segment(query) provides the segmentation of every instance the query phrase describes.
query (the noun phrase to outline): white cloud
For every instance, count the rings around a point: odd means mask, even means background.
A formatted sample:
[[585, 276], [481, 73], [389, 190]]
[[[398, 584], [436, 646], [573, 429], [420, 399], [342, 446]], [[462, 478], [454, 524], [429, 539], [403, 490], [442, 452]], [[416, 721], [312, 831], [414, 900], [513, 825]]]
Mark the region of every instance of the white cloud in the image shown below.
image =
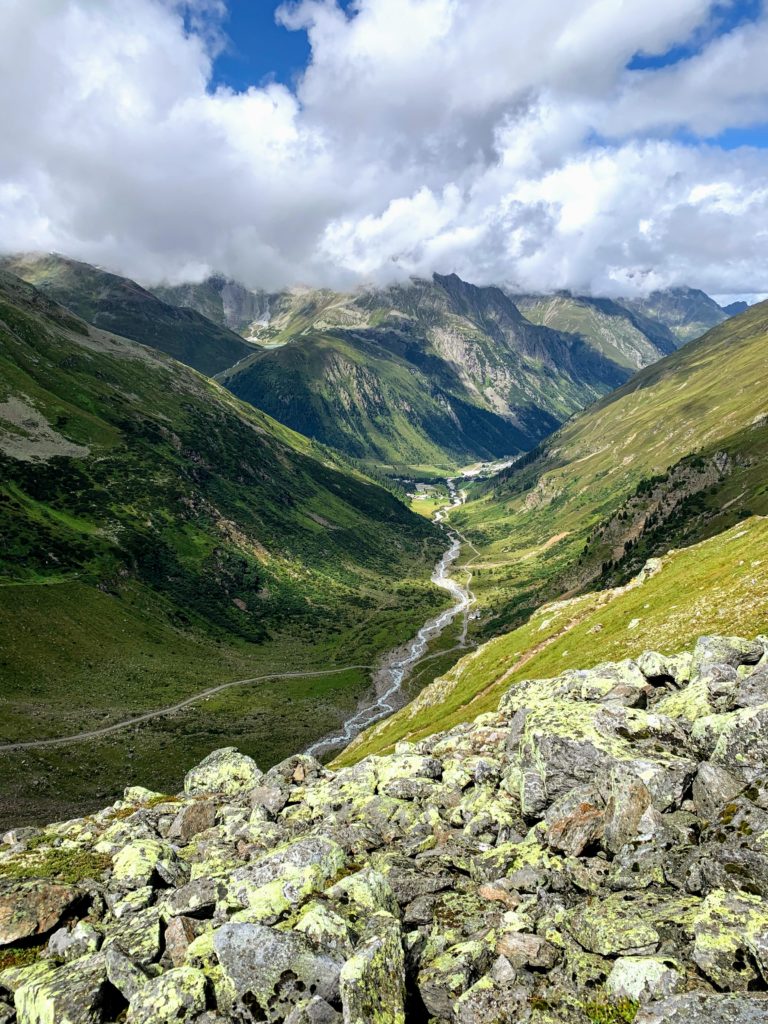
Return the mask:
[[[768, 152], [675, 142], [678, 130], [708, 135], [768, 118], [768, 18], [720, 37], [712, 31], [714, 0], [540, 0], [358, 0], [355, 16], [346, 16], [332, 0], [302, 0], [284, 7], [279, 17], [294, 30], [309, 32], [313, 59], [295, 92], [275, 83], [240, 93], [210, 87], [213, 61], [221, 42], [221, 0], [1, 0], [0, 5], [0, 124], [0, 243], [4, 249], [55, 248], [148, 281], [199, 276], [217, 268], [255, 286], [274, 287], [299, 282], [336, 285], [455, 270], [472, 281], [506, 283], [530, 289], [569, 288], [609, 293], [689, 281], [718, 293], [762, 292], [768, 280]], [[663, 70], [626, 71], [634, 52], [658, 53], [693, 36], [700, 41], [698, 55]]]

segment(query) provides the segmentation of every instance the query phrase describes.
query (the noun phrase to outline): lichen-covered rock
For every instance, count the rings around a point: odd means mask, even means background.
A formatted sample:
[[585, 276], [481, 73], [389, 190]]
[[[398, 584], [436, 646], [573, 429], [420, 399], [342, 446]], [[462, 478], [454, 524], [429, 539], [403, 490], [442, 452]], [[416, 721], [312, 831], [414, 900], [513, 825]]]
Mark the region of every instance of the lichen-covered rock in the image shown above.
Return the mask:
[[305, 937], [294, 932], [281, 932], [260, 924], [225, 924], [214, 933], [213, 944], [226, 981], [231, 1007], [238, 1004], [258, 1008], [268, 1022], [282, 1021], [300, 1000], [315, 994], [332, 1003], [339, 998], [339, 977], [343, 961], [317, 952]]
[[146, 972], [116, 945], [112, 944], [105, 952], [105, 966], [108, 980], [121, 995], [128, 1001], [135, 997], [148, 981], [148, 976]]
[[768, 1001], [763, 995], [756, 993], [749, 997], [737, 995], [703, 993], [702, 992], [677, 995], [651, 1004], [639, 1012], [635, 1019], [635, 1024], [768, 1024]]
[[223, 884], [225, 907], [246, 912], [249, 920], [268, 922], [276, 919], [290, 908], [299, 905], [312, 894], [320, 890], [339, 874], [347, 860], [342, 848], [332, 840], [320, 837], [310, 837], [286, 844], [261, 856], [246, 867], [235, 869]]
[[19, 1024], [94, 1024], [112, 1019], [112, 1011], [120, 1011], [120, 1001], [107, 979], [105, 957], [100, 953], [91, 957], [78, 960], [28, 982], [17, 989], [14, 995]]
[[359, 871], [345, 877], [326, 891], [326, 896], [338, 907], [343, 909], [346, 916], [352, 916], [353, 920], [365, 920], [371, 914], [382, 911], [396, 915], [398, 911], [398, 902], [387, 877], [369, 866]]
[[424, 1004], [432, 1015], [440, 1019], [451, 1019], [453, 1003], [477, 980], [487, 971], [493, 961], [493, 952], [489, 942], [480, 940], [470, 940], [451, 946], [428, 963], [419, 973], [417, 982], [419, 991]]
[[214, 751], [186, 775], [184, 782], [184, 792], [190, 795], [201, 794], [219, 794], [229, 796], [234, 796], [255, 787], [263, 775], [253, 759], [238, 752], [235, 748], [229, 747]]
[[313, 901], [302, 909], [294, 929], [307, 936], [317, 948], [321, 948], [346, 960], [353, 955], [353, 944], [350, 926], [344, 918], [324, 902]]
[[694, 944], [691, 957], [702, 973], [720, 989], [735, 992], [752, 990], [761, 981], [761, 973], [768, 978], [768, 962], [764, 956], [768, 947], [768, 910], [760, 897], [716, 891], [707, 896], [693, 921]]
[[206, 978], [202, 971], [189, 967], [176, 967], [147, 982], [131, 1000], [126, 1020], [132, 1024], [173, 1024], [177, 1022], [190, 1021], [206, 1008]]
[[360, 944], [355, 952], [345, 963], [340, 973], [340, 986], [344, 1024], [405, 1024], [405, 969], [400, 924], [391, 914], [379, 912], [369, 919]]
[[685, 984], [685, 980], [676, 962], [670, 958], [656, 957], [622, 957], [617, 959], [606, 981], [605, 989], [615, 999], [625, 998], [638, 1003], [644, 1003], [652, 999], [664, 998], [682, 990]]
[[113, 859], [113, 879], [118, 886], [127, 889], [136, 889], [153, 883], [162, 884], [173, 884], [179, 881], [181, 873], [175, 853], [169, 846], [157, 840], [137, 840], [127, 844]]
[[159, 912], [157, 907], [149, 907], [139, 912], [123, 918], [107, 930], [104, 945], [105, 950], [115, 945], [135, 962], [145, 967], [159, 959], [162, 951], [162, 924]]
[[302, 754], [288, 759], [262, 776], [252, 761], [231, 748], [214, 754], [187, 775], [187, 793], [172, 798], [133, 787], [111, 807], [31, 834], [16, 833], [0, 849], [0, 936], [7, 941], [0, 978], [0, 1012], [22, 1024], [148, 1024], [187, 1020], [192, 1024], [398, 1024], [430, 1017], [432, 1024], [583, 1024], [629, 1017], [639, 1003], [638, 1023], [767, 1024], [768, 948], [768, 743], [767, 640], [704, 638], [693, 655], [644, 654], [638, 660], [514, 684], [494, 712], [337, 772]]
[[451, 1019], [460, 1024], [489, 1024], [494, 1021], [503, 1024], [526, 1021], [529, 992], [525, 987], [501, 983], [488, 973], [481, 978], [457, 999], [453, 1005]]
[[0, 878], [0, 946], [9, 945], [23, 939], [44, 934], [54, 928], [79, 897], [79, 891], [71, 886], [38, 882], [19, 882]]
[[584, 949], [603, 956], [618, 955], [639, 955], [655, 953], [661, 941], [659, 933], [653, 923], [641, 912], [642, 908], [639, 900], [628, 899], [625, 894], [618, 895], [612, 894], [604, 898], [592, 900], [567, 914], [564, 923], [569, 933]]

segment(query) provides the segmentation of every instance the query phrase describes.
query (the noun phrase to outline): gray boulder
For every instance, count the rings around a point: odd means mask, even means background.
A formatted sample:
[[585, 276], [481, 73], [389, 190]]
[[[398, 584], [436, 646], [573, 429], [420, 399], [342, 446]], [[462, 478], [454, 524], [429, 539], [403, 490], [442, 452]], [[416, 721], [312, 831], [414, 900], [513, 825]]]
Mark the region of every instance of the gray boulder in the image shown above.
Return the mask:
[[182, 845], [186, 845], [196, 835], [214, 826], [216, 817], [216, 810], [214, 802], [201, 800], [184, 805], [175, 817], [168, 831], [167, 838], [173, 841], [177, 841]]
[[232, 1005], [257, 1007], [265, 1020], [276, 1023], [283, 1020], [296, 1004], [310, 996], [317, 995], [332, 1003], [339, 999], [339, 977], [342, 964], [340, 960], [317, 952], [306, 938], [294, 932], [281, 932], [262, 924], [225, 924], [214, 933], [213, 946], [227, 982]]
[[92, 925], [81, 920], [71, 930], [65, 927], [58, 930], [50, 937], [47, 948], [47, 955], [54, 959], [66, 962], [97, 952], [103, 941], [103, 934]]
[[738, 680], [733, 695], [733, 703], [739, 708], [754, 707], [768, 703], [768, 665], [761, 665], [752, 672]]
[[701, 636], [694, 647], [692, 668], [694, 674], [700, 673], [714, 665], [726, 665], [732, 668], [737, 668], [742, 665], [757, 664], [763, 656], [764, 650], [762, 643], [758, 640], [752, 641], [738, 637], [712, 636]]
[[707, 762], [703, 762], [699, 766], [696, 776], [693, 782], [692, 794], [695, 807], [699, 815], [707, 820], [713, 819], [724, 805], [735, 798], [744, 789], [744, 783], [720, 765]]
[[257, 785], [263, 774], [251, 758], [241, 754], [234, 746], [214, 751], [199, 764], [188, 772], [184, 781], [184, 791], [189, 795], [211, 793], [235, 796], [252, 789]]
[[340, 986], [344, 1024], [371, 1024], [375, 1022], [390, 1024], [405, 1024], [405, 967], [400, 924], [391, 914], [377, 913], [370, 918], [355, 954], [343, 966], [340, 977]]
[[285, 1024], [342, 1024], [342, 1015], [323, 999], [318, 996], [314, 996], [310, 1000], [300, 1003], [292, 1010], [285, 1019]]
[[690, 993], [671, 996], [667, 999], [652, 1003], [641, 1009], [635, 1019], [635, 1024], [768, 1024], [768, 1000], [757, 994], [750, 996], [724, 994]]
[[546, 839], [550, 847], [571, 856], [578, 857], [584, 849], [602, 839], [605, 831], [605, 802], [593, 786], [582, 786], [573, 790], [556, 801], [549, 807], [545, 816], [547, 823]]

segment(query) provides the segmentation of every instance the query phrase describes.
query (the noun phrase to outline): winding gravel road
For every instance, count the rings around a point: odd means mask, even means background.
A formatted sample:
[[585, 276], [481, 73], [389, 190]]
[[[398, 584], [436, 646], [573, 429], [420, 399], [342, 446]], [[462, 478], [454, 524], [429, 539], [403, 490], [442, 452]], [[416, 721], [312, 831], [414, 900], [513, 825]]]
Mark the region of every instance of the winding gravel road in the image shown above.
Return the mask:
[[[462, 543], [467, 544], [479, 556], [477, 549], [460, 532], [444, 525], [447, 512], [463, 503], [464, 496], [457, 486], [458, 477], [447, 481], [451, 499], [450, 505], [438, 511], [433, 518], [435, 522], [442, 525], [451, 541], [451, 545], [437, 564], [432, 579], [435, 584], [453, 595], [454, 605], [426, 623], [405, 649], [405, 654], [385, 662], [378, 672], [373, 695], [343, 726], [341, 734], [324, 737], [308, 748], [308, 753], [319, 754], [347, 743], [367, 726], [393, 712], [404, 681], [416, 666], [427, 660], [467, 648], [469, 610], [475, 599], [471, 589], [472, 573], [469, 567], [475, 559], [469, 561], [462, 567], [467, 573], [467, 581], [464, 586], [449, 575], [451, 567], [460, 554]], [[100, 738], [146, 722], [173, 714], [209, 697], [233, 687], [286, 679], [323, 677], [353, 670], [371, 670], [371, 665], [348, 665], [325, 670], [281, 672], [219, 684], [166, 707], [154, 710], [111, 724], [65, 736], [0, 744], [0, 754], [65, 745]], [[446, 651], [425, 655], [428, 646], [459, 614], [463, 615], [463, 626], [458, 645]], [[468, 477], [486, 474], [511, 463], [506, 462], [486, 465], [481, 472], [463, 474]]]
[[313, 678], [333, 675], [352, 670], [369, 670], [371, 665], [348, 665], [326, 670], [274, 673], [220, 684], [195, 694], [173, 705], [147, 712], [116, 723], [66, 736], [19, 742], [0, 745], [0, 753], [56, 746], [103, 737], [127, 728], [161, 717], [172, 714], [211, 696], [236, 686], [294, 678]]

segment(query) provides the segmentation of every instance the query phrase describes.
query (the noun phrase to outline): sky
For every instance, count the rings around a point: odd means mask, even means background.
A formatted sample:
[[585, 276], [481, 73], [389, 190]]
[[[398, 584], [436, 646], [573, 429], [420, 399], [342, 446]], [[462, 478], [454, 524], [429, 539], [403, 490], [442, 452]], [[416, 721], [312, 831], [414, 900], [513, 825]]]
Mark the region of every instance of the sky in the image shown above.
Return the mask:
[[0, 249], [58, 251], [150, 283], [198, 280], [219, 271], [255, 288], [275, 289], [298, 284], [346, 289], [453, 271], [474, 282], [540, 293], [559, 289], [608, 296], [643, 294], [656, 288], [689, 284], [719, 296], [764, 295], [768, 286], [768, 10], [759, 0], [353, 0], [0, 0]]

